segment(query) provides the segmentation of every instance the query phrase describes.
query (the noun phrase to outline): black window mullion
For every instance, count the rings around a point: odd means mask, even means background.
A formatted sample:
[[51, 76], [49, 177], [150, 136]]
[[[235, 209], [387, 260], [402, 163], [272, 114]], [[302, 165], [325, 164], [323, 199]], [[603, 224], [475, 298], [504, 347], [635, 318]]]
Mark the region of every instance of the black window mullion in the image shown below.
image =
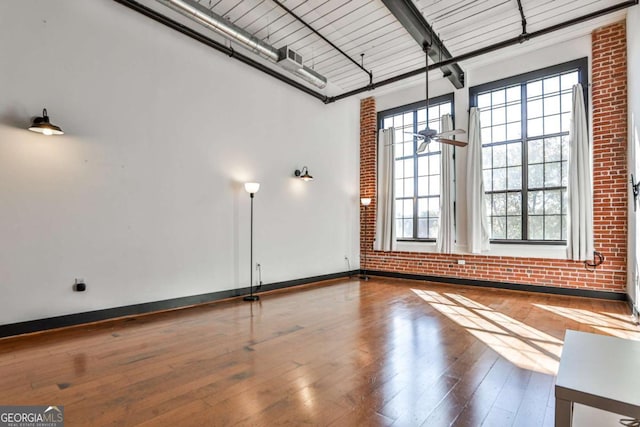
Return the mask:
[[546, 143], [544, 142], [546, 138], [544, 134], [544, 100], [543, 103], [543, 133], [542, 138], [543, 144], [542, 149], [543, 147], [543, 154], [542, 161], [543, 159], [542, 167], [543, 173], [542, 171], [543, 197], [543, 215], [542, 213], [543, 218], [542, 222], [543, 226], [543, 236], [542, 234], [543, 240], [546, 236], [546, 222], [547, 214], [546, 197], [548, 189], [546, 185], [546, 171], [548, 164], [546, 161]]
[[552, 187], [541, 187], [531, 188], [530, 191], [551, 191], [564, 190], [567, 188], [563, 186], [554, 186]]
[[527, 108], [527, 87], [525, 82], [521, 86], [521, 134], [522, 138], [521, 142], [522, 150], [522, 161], [521, 210], [522, 225], [521, 232], [521, 239], [526, 240], [529, 238], [528, 233], [528, 159]]
[[542, 112], [542, 135], [540, 135], [542, 141], [542, 148], [543, 152], [542, 157], [542, 166], [543, 192], [543, 196], [542, 231], [543, 229], [542, 235], [543, 241], [546, 236], [546, 220], [547, 216], [546, 201], [546, 183], [545, 181], [547, 165], [546, 158], [546, 146], [545, 142], [546, 136], [544, 124], [545, 118], [545, 114], [544, 101], [545, 97], [544, 86], [544, 78], [540, 80], [542, 93], [540, 96]]
[[[413, 175], [414, 183], [413, 208], [413, 215], [414, 219], [413, 224], [413, 233], [412, 237], [417, 240], [418, 236], [418, 168], [417, 145], [417, 137], [413, 136], [413, 157], [414, 177]], [[413, 119], [414, 134], [418, 133], [417, 125], [418, 115], [417, 113], [418, 109], [413, 110]]]

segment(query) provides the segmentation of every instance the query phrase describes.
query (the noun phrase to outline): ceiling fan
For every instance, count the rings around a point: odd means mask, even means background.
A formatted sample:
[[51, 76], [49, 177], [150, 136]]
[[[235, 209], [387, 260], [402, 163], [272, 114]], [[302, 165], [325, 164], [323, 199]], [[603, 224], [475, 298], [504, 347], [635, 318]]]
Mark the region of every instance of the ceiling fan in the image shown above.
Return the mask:
[[[461, 147], [467, 146], [469, 142], [446, 138], [450, 136], [467, 133], [461, 129], [456, 129], [439, 133], [435, 130], [428, 128], [428, 118], [427, 116], [427, 122], [424, 129], [417, 132], [418, 133], [405, 132], [411, 134], [418, 139], [422, 140], [417, 150], [417, 153], [421, 153], [425, 151], [430, 141], [448, 144]], [[428, 51], [430, 47], [426, 42], [423, 47], [425, 53], [426, 63], [426, 68], [425, 75], [426, 79], [425, 83], [426, 89], [426, 113], [428, 117], [428, 110], [429, 112], [428, 70], [429, 66], [428, 61]]]

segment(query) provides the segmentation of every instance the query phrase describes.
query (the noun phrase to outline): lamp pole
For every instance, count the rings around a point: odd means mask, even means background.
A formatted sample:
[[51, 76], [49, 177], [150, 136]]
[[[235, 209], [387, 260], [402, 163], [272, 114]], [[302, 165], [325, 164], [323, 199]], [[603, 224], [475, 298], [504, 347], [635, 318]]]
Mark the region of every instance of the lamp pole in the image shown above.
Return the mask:
[[361, 198], [361, 203], [364, 208], [364, 215], [363, 213], [364, 221], [364, 232], [363, 241], [364, 243], [363, 248], [364, 252], [363, 273], [360, 277], [361, 279], [366, 281], [370, 279], [368, 277], [366, 274], [367, 249], [367, 208], [371, 202], [371, 198]]
[[259, 300], [259, 296], [253, 294], [253, 210], [254, 194], [258, 191], [260, 187], [259, 183], [252, 182], [244, 183], [245, 191], [249, 193], [250, 197], [250, 263], [250, 295], [244, 297], [243, 300], [246, 301], [255, 301]]

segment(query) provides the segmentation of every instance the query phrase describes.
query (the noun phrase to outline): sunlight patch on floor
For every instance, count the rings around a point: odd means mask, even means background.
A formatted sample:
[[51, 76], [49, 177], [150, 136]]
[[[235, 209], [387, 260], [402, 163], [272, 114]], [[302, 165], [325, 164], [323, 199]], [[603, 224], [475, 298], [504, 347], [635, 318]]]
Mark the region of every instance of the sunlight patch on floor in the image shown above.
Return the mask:
[[495, 310], [458, 294], [412, 289], [412, 291], [435, 309], [467, 330], [502, 356], [519, 367], [551, 375], [557, 374], [559, 360], [563, 343], [562, 341]]
[[582, 309], [571, 308], [539, 304], [533, 304], [534, 306], [575, 321], [591, 327], [612, 336], [640, 341], [640, 328], [632, 322], [631, 316], [620, 315], [616, 313], [598, 312]]

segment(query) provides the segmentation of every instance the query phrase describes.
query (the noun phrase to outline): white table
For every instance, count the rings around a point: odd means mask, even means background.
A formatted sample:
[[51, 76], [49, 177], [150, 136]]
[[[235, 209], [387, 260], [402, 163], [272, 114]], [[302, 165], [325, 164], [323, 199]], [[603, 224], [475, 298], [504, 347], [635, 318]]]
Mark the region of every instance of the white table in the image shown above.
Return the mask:
[[613, 337], [568, 330], [566, 334], [555, 389], [556, 404], [555, 427], [571, 427], [572, 423], [574, 402], [611, 412], [624, 415], [628, 418], [640, 418], [640, 342]]

